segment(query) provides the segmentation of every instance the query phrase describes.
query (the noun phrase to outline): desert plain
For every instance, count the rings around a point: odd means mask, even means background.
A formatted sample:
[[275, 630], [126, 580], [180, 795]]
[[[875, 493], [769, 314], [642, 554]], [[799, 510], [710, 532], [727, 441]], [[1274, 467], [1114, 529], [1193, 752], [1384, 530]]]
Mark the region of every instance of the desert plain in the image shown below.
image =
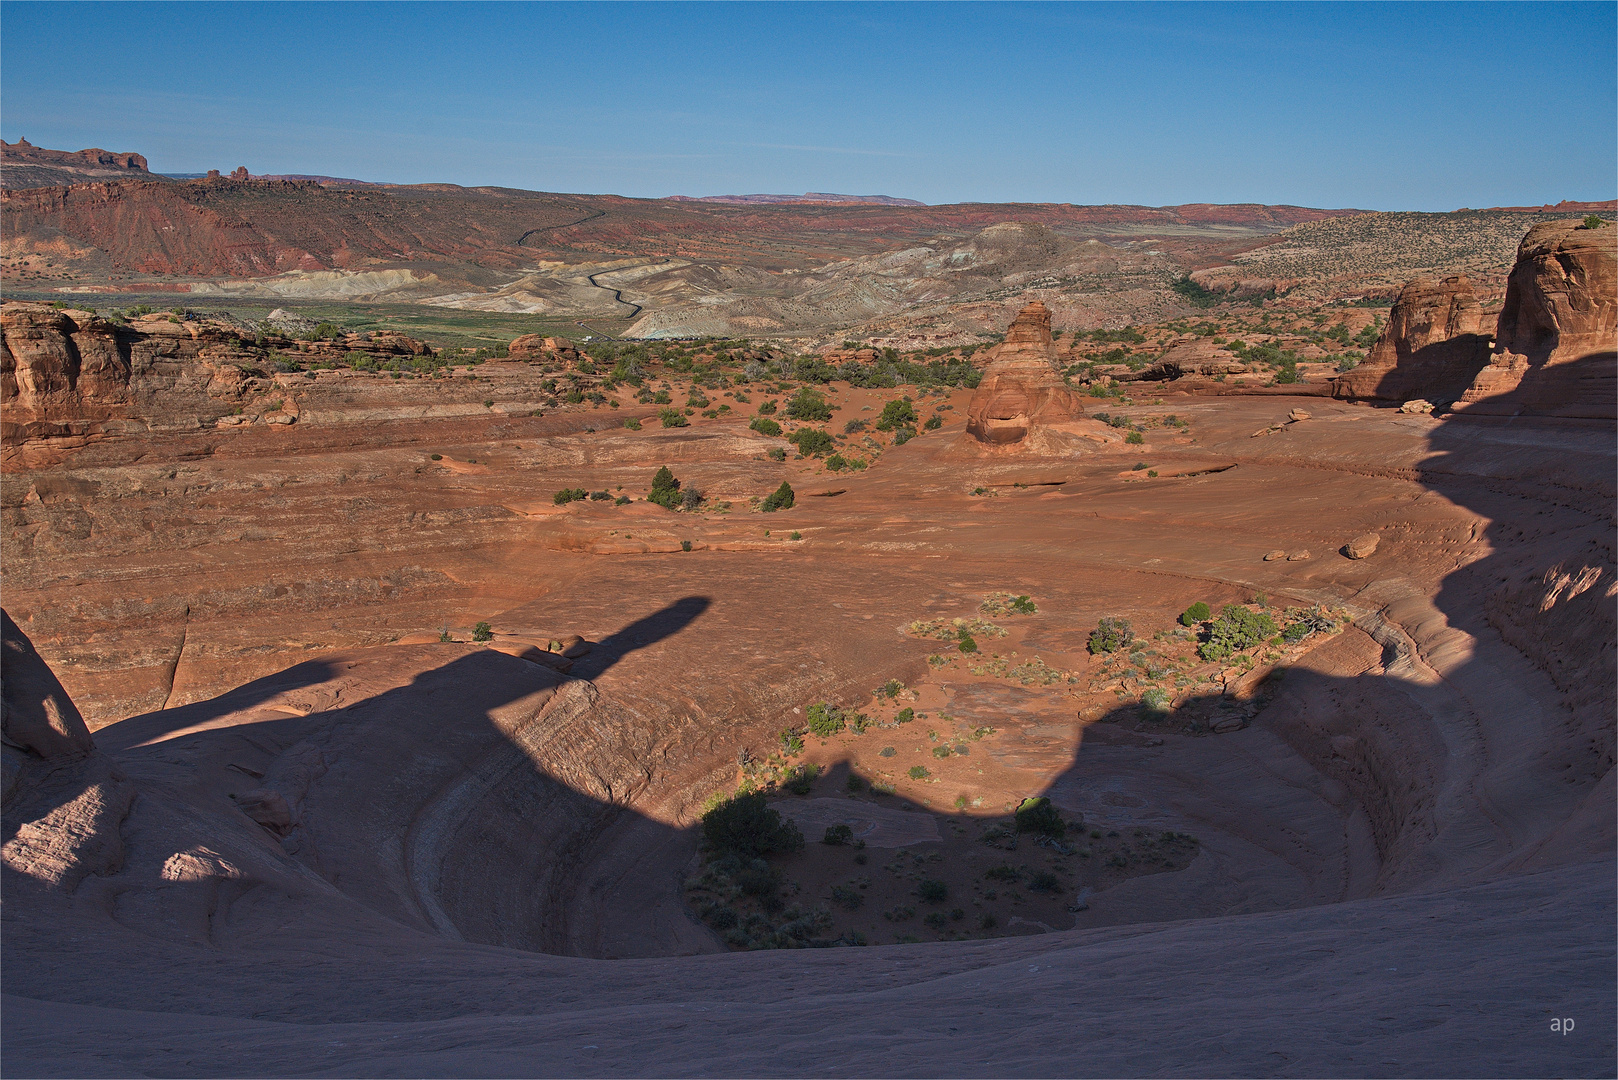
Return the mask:
[[[368, 189], [276, 180], [120, 178], [130, 161], [74, 163], [5, 148], [35, 172], [4, 199], [9, 294], [1, 314], [5, 632], [4, 1065], [7, 1075], [1609, 1075], [1614, 1057], [1614, 236], [1611, 207], [1392, 216], [1275, 208], [717, 207], [665, 200], [625, 209], [527, 193]], [[316, 250], [314, 219], [342, 200], [415, 231], [419, 249], [399, 266]], [[473, 210], [501, 243], [451, 252], [428, 225]], [[190, 223], [167, 247], [139, 248], [139, 228], [163, 212]], [[425, 309], [495, 320], [412, 330]]]

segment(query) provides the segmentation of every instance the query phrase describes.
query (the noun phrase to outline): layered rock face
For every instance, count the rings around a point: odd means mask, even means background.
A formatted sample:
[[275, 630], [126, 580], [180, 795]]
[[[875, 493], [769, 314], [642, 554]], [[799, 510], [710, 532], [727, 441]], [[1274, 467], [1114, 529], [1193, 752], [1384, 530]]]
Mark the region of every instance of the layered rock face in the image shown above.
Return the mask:
[[1618, 228], [1611, 223], [1588, 230], [1575, 221], [1548, 222], [1531, 229], [1520, 245], [1497, 326], [1495, 352], [1464, 393], [1461, 407], [1472, 412], [1509, 414], [1528, 413], [1605, 419], [1615, 417], [1615, 392], [1618, 388], [1618, 357], [1613, 336], [1618, 329]]
[[[431, 355], [431, 348], [402, 334], [388, 333], [301, 345], [281, 336], [258, 339], [221, 323], [154, 316], [127, 327], [84, 312], [62, 311], [37, 305], [8, 304], [0, 312], [0, 436], [6, 463], [49, 464], [62, 454], [106, 437], [241, 426], [249, 423], [290, 424], [299, 420], [299, 391], [317, 384], [316, 373], [277, 371], [270, 351], [302, 349], [299, 360], [332, 362], [355, 351], [375, 361]], [[332, 371], [317, 374], [340, 382], [348, 374]]]
[[1463, 274], [1440, 279], [1420, 278], [1410, 282], [1401, 291], [1382, 334], [1363, 363], [1338, 379], [1332, 396], [1347, 400], [1400, 402], [1417, 397], [1453, 402], [1469, 387], [1477, 374], [1489, 361], [1491, 342], [1483, 328], [1484, 316], [1470, 280]]
[[1041, 301], [1028, 304], [1012, 323], [1003, 342], [990, 352], [987, 369], [969, 405], [967, 433], [980, 443], [1000, 447], [1023, 445], [1044, 428], [1083, 417], [1083, 409], [1055, 366], [1055, 350], [1052, 344], [1051, 313]]

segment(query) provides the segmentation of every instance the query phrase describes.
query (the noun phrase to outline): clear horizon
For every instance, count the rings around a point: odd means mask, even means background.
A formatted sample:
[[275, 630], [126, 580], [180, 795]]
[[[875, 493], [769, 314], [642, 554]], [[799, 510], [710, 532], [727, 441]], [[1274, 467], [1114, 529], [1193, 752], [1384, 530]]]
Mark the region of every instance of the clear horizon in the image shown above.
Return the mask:
[[[1252, 203], [1426, 211], [1618, 198], [1618, 7], [1608, 3], [1504, 4], [251, 4], [39, 3], [7, 0], [0, 49], [0, 136], [54, 149], [138, 151], [158, 173], [196, 173], [245, 165], [254, 174], [317, 174], [396, 183], [448, 183], [646, 197], [823, 192], [954, 202], [1113, 204]], [[61, 63], [62, 42], [95, 64]]]

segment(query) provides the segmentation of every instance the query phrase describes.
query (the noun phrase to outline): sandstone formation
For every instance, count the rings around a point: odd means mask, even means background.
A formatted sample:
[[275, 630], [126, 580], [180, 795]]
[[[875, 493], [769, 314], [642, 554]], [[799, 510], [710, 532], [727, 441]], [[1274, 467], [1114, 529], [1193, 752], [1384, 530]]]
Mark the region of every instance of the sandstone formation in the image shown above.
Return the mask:
[[508, 355], [512, 360], [561, 362], [570, 366], [578, 362], [584, 355], [568, 339], [536, 334], [528, 334], [516, 338], [508, 345]]
[[1247, 373], [1250, 367], [1204, 337], [1193, 337], [1176, 342], [1149, 365], [1133, 372], [1124, 369], [1114, 373], [1113, 377], [1120, 382], [1172, 382], [1188, 379], [1182, 386], [1205, 388], [1213, 383], [1211, 379], [1199, 380], [1187, 377], [1238, 374]]
[[[89, 313], [7, 302], [0, 310], [0, 454], [7, 460], [56, 460], [60, 455], [108, 438], [254, 424], [286, 425], [299, 420], [301, 391], [332, 387], [362, 375], [347, 371], [298, 371], [285, 362], [288, 353], [314, 368], [358, 355], [371, 364], [431, 355], [431, 348], [400, 333], [354, 334], [330, 341], [298, 342], [276, 335], [257, 335], [237, 325], [203, 318], [152, 315], [125, 326]], [[438, 405], [447, 404], [442, 394], [429, 396]]]
[[[779, 1070], [780, 1060], [817, 1060], [826, 1029], [867, 1031], [838, 1062], [849, 1073], [1074, 1073], [1074, 1026], [1139, 1034], [1087, 1047], [1084, 1069], [1109, 1076], [1158, 1072], [1165, 1053], [1205, 1074], [1275, 1072], [1278, 1050], [1336, 1072], [1591, 1074], [1611, 1064], [1611, 1037], [1526, 1039], [1499, 1015], [1525, 997], [1561, 1016], [1612, 1009], [1612, 607], [1610, 433], [1554, 420], [1426, 424], [1325, 399], [1281, 438], [1247, 439], [1287, 407], [1246, 397], [1200, 400], [1180, 410], [1193, 435], [1067, 457], [984, 455], [969, 467], [931, 452], [963, 429], [964, 391], [945, 418], [858, 475], [828, 476], [814, 460], [772, 461], [742, 416], [675, 430], [564, 430], [554, 416], [359, 422], [143, 436], [138, 461], [109, 464], [111, 438], [46, 469], [6, 471], [7, 489], [73, 491], [82, 534], [53, 503], [7, 506], [7, 605], [88, 712], [135, 670], [93, 666], [132, 641], [156, 652], [173, 682], [148, 705], [102, 712], [91, 754], [56, 767], [28, 753], [5, 815], [6, 1075], [615, 1073]], [[1008, 936], [983, 941], [979, 920], [892, 923], [871, 947], [737, 953], [684, 902], [702, 807], [818, 700], [856, 707], [887, 724], [903, 704], [930, 720], [807, 741], [804, 759], [825, 769], [804, 804], [917, 820], [903, 848], [833, 851], [849, 882], [900, 856], [918, 868], [959, 832], [982, 870], [1023, 863], [1062, 869], [1057, 919], [959, 883], [960, 907], [1019, 914]], [[1172, 829], [1199, 837], [1196, 860], [1101, 888], [1106, 862], [1023, 841], [1014, 855], [977, 842], [998, 809], [1031, 793], [1134, 846]], [[1257, 648], [1255, 670], [1180, 662], [1197, 644], [1171, 635], [1188, 603], [1240, 604], [1261, 589], [1279, 613], [1322, 604], [1336, 627], [1285, 649], [1284, 679]], [[561, 486], [641, 493], [658, 463], [732, 503], [728, 513], [672, 513], [642, 502], [547, 504]], [[981, 618], [986, 593], [1033, 592], [1038, 613], [989, 618], [978, 661], [903, 629], [919, 619]], [[1166, 673], [1087, 656], [1086, 635], [1106, 616], [1129, 617]], [[1377, 559], [1300, 559], [1366, 531], [1382, 537]], [[356, 415], [397, 382], [345, 372], [341, 391]], [[763, 519], [744, 507], [788, 477], [802, 494], [796, 506]], [[1168, 719], [1144, 719], [1137, 698], [1151, 678], [1175, 699]], [[577, 635], [593, 645], [564, 675], [542, 659]], [[435, 639], [485, 619], [498, 629], [490, 647]], [[834, 429], [880, 399], [842, 390]], [[1325, 1010], [1296, 986], [1354, 986]], [[848, 791], [850, 774], [893, 784], [892, 794]], [[1118, 475], [1144, 459], [1163, 475], [1135, 484]], [[829, 891], [807, 886], [790, 904], [833, 904]], [[902, 701], [871, 696], [890, 679], [904, 684]], [[1142, 422], [1160, 409], [1107, 404]]]
[[86, 723], [53, 672], [9, 614], [0, 609], [0, 628], [4, 628], [0, 646], [4, 677], [0, 681], [0, 729], [8, 750], [6, 790], [11, 788], [12, 767], [9, 756], [14, 748], [29, 752], [49, 763], [71, 762], [87, 756], [94, 746]]
[[1523, 237], [1508, 283], [1505, 302], [1498, 319], [1495, 352], [1464, 393], [1461, 407], [1473, 412], [1515, 415], [1525, 413], [1610, 419], [1618, 406], [1618, 349], [1613, 338], [1618, 331], [1618, 226], [1606, 221], [1597, 229], [1586, 229], [1579, 222], [1563, 221], [1537, 225]]
[[1035, 301], [1024, 307], [1010, 326], [1002, 343], [990, 350], [983, 375], [968, 407], [966, 436], [987, 447], [1039, 451], [1055, 447], [1059, 433], [1083, 418], [1083, 407], [1056, 367], [1051, 331], [1051, 313], [1041, 301]]
[[1353, 560], [1358, 560], [1367, 558], [1377, 550], [1381, 539], [1378, 533], [1366, 533], [1358, 536], [1348, 542], [1341, 550], [1346, 557]]
[[1342, 400], [1402, 402], [1417, 395], [1443, 401], [1457, 400], [1488, 361], [1491, 340], [1483, 329], [1484, 317], [1468, 276], [1456, 275], [1441, 279], [1419, 278], [1403, 287], [1390, 313], [1388, 323], [1362, 363], [1338, 378], [1332, 395]]

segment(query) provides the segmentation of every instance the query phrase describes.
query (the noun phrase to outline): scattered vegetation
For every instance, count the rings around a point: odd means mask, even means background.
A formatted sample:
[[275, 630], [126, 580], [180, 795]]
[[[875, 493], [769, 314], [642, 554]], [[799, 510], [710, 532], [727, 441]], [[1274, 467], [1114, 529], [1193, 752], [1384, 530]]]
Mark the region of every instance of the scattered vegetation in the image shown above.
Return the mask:
[[1100, 620], [1096, 629], [1089, 635], [1088, 648], [1091, 654], [1111, 653], [1127, 647], [1133, 642], [1135, 636], [1129, 620], [1115, 617], [1105, 617]]

